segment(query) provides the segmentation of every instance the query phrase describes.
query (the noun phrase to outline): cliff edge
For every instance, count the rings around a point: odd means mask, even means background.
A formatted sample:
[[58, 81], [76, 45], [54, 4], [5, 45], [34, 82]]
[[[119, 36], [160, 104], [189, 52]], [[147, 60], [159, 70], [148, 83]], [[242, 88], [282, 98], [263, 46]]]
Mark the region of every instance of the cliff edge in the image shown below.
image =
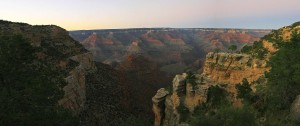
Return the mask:
[[[37, 25], [35, 26], [24, 23], [17, 23], [0, 20], [0, 36], [6, 36], [19, 35], [28, 40], [31, 46], [38, 48], [39, 50], [36, 54], [37, 58], [41, 61], [43, 65], [55, 66], [53, 69], [60, 74], [56, 76], [60, 76], [65, 79], [66, 85], [63, 87], [64, 95], [58, 102], [58, 104], [73, 111], [74, 115], [80, 118], [80, 125], [96, 126], [101, 124], [106, 125], [119, 125], [125, 116], [121, 109], [120, 99], [122, 95], [121, 88], [117, 77], [110, 77], [118, 75], [113, 69], [106, 65], [99, 63], [95, 63], [93, 59], [93, 55], [85, 49], [76, 41], [70, 37], [68, 32], [64, 29], [54, 25], [42, 25], [44, 26]], [[102, 93], [107, 96], [104, 97]]]
[[[271, 70], [271, 66], [268, 63], [271, 57], [275, 55], [278, 50], [283, 46], [285, 42], [290, 42], [292, 39], [292, 34], [299, 34], [299, 23], [293, 25], [281, 28], [281, 29], [272, 31], [269, 35], [267, 35], [260, 40], [256, 42], [251, 46], [246, 46], [238, 53], [223, 53], [211, 52], [206, 55], [203, 71], [202, 73], [185, 73], [174, 76], [173, 83], [171, 88], [164, 89], [164, 88], [158, 90], [157, 94], [152, 98], [153, 106], [153, 111], [155, 115], [155, 126], [183, 126], [190, 125], [186, 122], [188, 118], [193, 119], [193, 114], [195, 110], [204, 104], [209, 102], [214, 97], [208, 93], [214, 89], [223, 90], [228, 92], [224, 98], [229, 99], [233, 106], [240, 106], [243, 104], [241, 99], [237, 98], [238, 93], [236, 84], [245, 83], [244, 79], [247, 80], [246, 86], [248, 83], [250, 86], [248, 90], [255, 92], [258, 85], [265, 87], [268, 79], [266, 78], [265, 73], [267, 73]], [[299, 100], [299, 96], [293, 103], [292, 111], [293, 115], [299, 114], [297, 106]], [[261, 117], [260, 122], [264, 123], [266, 116]], [[216, 113], [217, 109], [212, 109], [212, 113]], [[206, 115], [210, 113], [206, 113]]]

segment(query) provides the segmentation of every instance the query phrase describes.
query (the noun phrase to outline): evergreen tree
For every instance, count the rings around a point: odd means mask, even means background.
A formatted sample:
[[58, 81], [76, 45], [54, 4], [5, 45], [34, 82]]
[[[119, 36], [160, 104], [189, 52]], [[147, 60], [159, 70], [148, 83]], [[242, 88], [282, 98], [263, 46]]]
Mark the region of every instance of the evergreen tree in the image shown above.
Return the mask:
[[252, 46], [245, 45], [241, 50], [242, 53], [251, 54], [252, 48]]
[[253, 50], [252, 51], [256, 57], [256, 58], [261, 59], [263, 59], [265, 57], [268, 52], [268, 50], [263, 47], [263, 45], [262, 41], [257, 42], [257, 41], [253, 43], [253, 47], [252, 48]]
[[252, 90], [249, 83], [247, 79], [244, 78], [242, 81], [242, 84], [239, 84], [235, 85], [238, 95], [237, 93], [237, 98], [240, 98], [244, 100], [244, 102], [250, 102], [251, 100], [252, 95], [251, 94]]
[[237, 50], [237, 46], [235, 45], [230, 45], [228, 48], [228, 50], [231, 50], [232, 52], [236, 50]]
[[296, 97], [296, 96], [300, 94], [300, 56], [299, 58], [300, 50], [300, 37], [299, 33], [293, 32], [291, 42], [287, 42], [283, 44], [279, 51], [271, 58], [269, 63], [272, 68], [268, 74], [267, 75], [268, 79], [268, 83], [267, 88], [268, 89], [267, 96], [267, 103], [269, 104], [269, 108], [273, 109], [280, 110], [288, 109], [293, 101]]

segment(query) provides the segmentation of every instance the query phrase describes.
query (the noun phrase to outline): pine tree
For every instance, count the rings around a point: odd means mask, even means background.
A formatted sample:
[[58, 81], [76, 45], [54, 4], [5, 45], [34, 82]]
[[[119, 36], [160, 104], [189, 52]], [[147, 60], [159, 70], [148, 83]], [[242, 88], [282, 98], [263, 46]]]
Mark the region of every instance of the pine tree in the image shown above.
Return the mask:
[[238, 92], [237, 97], [237, 98], [241, 98], [245, 101], [243, 102], [250, 102], [251, 100], [252, 95], [251, 94], [252, 90], [249, 83], [247, 79], [243, 78], [245, 79], [243, 79], [241, 84], [238, 84], [235, 86]]
[[300, 94], [300, 56], [299, 58], [300, 50], [300, 37], [299, 33], [293, 32], [291, 42], [287, 42], [283, 44], [280, 50], [271, 58], [269, 63], [272, 68], [268, 74], [267, 75], [268, 79], [268, 83], [267, 87], [268, 91], [268, 96], [267, 98], [270, 108], [282, 110], [283, 109], [288, 109], [295, 97]]

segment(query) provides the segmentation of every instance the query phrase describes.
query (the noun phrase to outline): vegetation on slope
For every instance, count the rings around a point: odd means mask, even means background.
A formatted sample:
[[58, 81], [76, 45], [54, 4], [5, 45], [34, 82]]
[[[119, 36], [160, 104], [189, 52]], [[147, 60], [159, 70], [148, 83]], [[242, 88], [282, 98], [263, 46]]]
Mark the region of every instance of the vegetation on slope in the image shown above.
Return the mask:
[[253, 126], [256, 124], [255, 119], [255, 113], [247, 106], [246, 106], [239, 108], [233, 107], [232, 104], [229, 99], [230, 94], [224, 89], [218, 86], [213, 86], [209, 88], [208, 93], [208, 102], [201, 105], [197, 107], [193, 114], [193, 118], [191, 119], [189, 123], [193, 126], [219, 126], [223, 125], [234, 126]]
[[[270, 72], [265, 75], [268, 79], [268, 83], [266, 88], [266, 92], [265, 96], [266, 104], [268, 111], [267, 115], [273, 116], [276, 114], [272, 112], [283, 113], [288, 113], [290, 109], [291, 103], [295, 100], [296, 96], [300, 94], [300, 58], [298, 54], [300, 53], [300, 36], [299, 31], [294, 31], [291, 38], [290, 42], [288, 42], [282, 43], [282, 46], [278, 52], [271, 58], [269, 63], [272, 68]], [[284, 119], [280, 119], [280, 121], [285, 121]]]
[[31, 126], [36, 125], [53, 126], [62, 125], [66, 126], [68, 125], [73, 126], [78, 124], [77, 119], [71, 115], [69, 111], [58, 106], [58, 100], [62, 98], [64, 93], [62, 88], [65, 84], [62, 73], [58, 73], [55, 66], [41, 60], [36, 57], [36, 53], [41, 49], [30, 46], [29, 42], [20, 35], [14, 35], [12, 36], [0, 36], [0, 102], [1, 103], [0, 110], [0, 125], [18, 125]]
[[[230, 94], [222, 93], [221, 88], [211, 87], [208, 93], [208, 102], [198, 107], [194, 113], [190, 121], [190, 125], [204, 125], [217, 126], [222, 125], [239, 126], [243, 126], [247, 125], [251, 126], [258, 125], [267, 126], [274, 125], [295, 126], [300, 125], [300, 120], [291, 117], [290, 112], [292, 103], [300, 93], [300, 58], [298, 54], [300, 54], [300, 35], [298, 25], [293, 24], [291, 27], [293, 28], [291, 37], [288, 41], [284, 41], [278, 31], [274, 31], [269, 35], [264, 38], [272, 38], [272, 42], [276, 45], [279, 50], [273, 54], [268, 63], [271, 69], [267, 74], [266, 72], [267, 83], [258, 83], [255, 93], [251, 88], [248, 81], [245, 78], [242, 83], [235, 86], [238, 92], [236, 97], [243, 100], [243, 105], [240, 107], [235, 107], [225, 98], [230, 96]], [[258, 58], [264, 58], [264, 50], [261, 44], [256, 42], [252, 47], [247, 46], [242, 49], [242, 52], [247, 52], [251, 54], [255, 54]], [[210, 90], [215, 89], [216, 92], [212, 94]], [[217, 99], [211, 100], [212, 97]]]
[[268, 50], [263, 47], [263, 45], [262, 41], [255, 41], [252, 46], [249, 45], [245, 45], [241, 50], [242, 53], [251, 54], [253, 56], [254, 56], [259, 59], [264, 59], [266, 55], [268, 52]]

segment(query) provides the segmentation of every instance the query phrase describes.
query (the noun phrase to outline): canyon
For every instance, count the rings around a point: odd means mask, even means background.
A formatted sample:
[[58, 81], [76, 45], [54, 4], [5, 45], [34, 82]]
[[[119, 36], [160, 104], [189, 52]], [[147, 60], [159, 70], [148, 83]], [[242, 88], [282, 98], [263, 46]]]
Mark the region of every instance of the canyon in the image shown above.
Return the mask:
[[[9, 37], [15, 35], [21, 36], [27, 40], [32, 47], [39, 49], [34, 55], [39, 59], [36, 61], [32, 61], [36, 64], [41, 64], [50, 68], [57, 72], [54, 76], [58, 76], [66, 81], [66, 85], [61, 89], [64, 95], [60, 99], [57, 104], [72, 111], [73, 115], [79, 117], [80, 125], [86, 125], [88, 126], [101, 124], [106, 125], [118, 125], [126, 119], [126, 115], [123, 110], [122, 99], [126, 98], [122, 89], [122, 84], [119, 84], [118, 76], [118, 72], [113, 69], [109, 66], [101, 63], [94, 62], [93, 55], [81, 46], [78, 42], [71, 38], [66, 30], [60, 27], [54, 25], [38, 26], [34, 26], [24, 23], [18, 23], [0, 20], [0, 35]], [[62, 83], [57, 80], [53, 80], [53, 85]], [[31, 70], [26, 72], [32, 72]]]
[[[189, 71], [197, 72], [205, 70], [203, 68], [206, 54], [212, 51], [217, 52], [229, 52], [228, 47], [232, 45], [237, 45], [239, 51], [244, 45], [251, 45], [272, 30], [267, 29], [240, 29], [194, 28], [184, 29], [186, 28], [140, 28], [138, 29], [118, 29], [96, 30], [89, 30], [69, 31], [70, 36], [76, 40], [92, 53], [95, 61], [104, 63], [109, 65], [122, 73], [124, 78], [123, 83], [128, 96], [131, 98], [127, 100], [127, 109], [136, 115], [148, 118], [152, 118], [153, 115], [151, 111], [152, 104], [150, 99], [159, 88], [166, 87], [171, 84], [172, 78], [177, 74]], [[139, 95], [143, 93], [143, 97]]]
[[133, 55], [141, 55], [150, 61], [157, 64], [161, 71], [165, 72], [170, 75], [173, 76], [186, 70], [196, 70], [202, 68], [205, 56], [208, 52], [217, 51], [228, 52], [228, 47], [231, 45], [238, 45], [238, 50], [245, 45], [252, 45], [254, 41], [258, 41], [262, 37], [270, 32], [272, 30], [256, 29], [223, 29], [201, 28], [192, 28], [188, 29], [182, 28], [141, 28], [139, 29], [118, 29], [96, 30], [88, 30], [70, 31], [69, 33], [71, 37], [78, 41], [88, 50], [93, 53], [95, 61], [111, 65], [113, 67], [117, 66], [121, 62], [127, 59], [128, 56]]
[[[50, 77], [55, 76], [63, 79], [66, 84], [62, 87], [57, 86], [63, 93], [55, 105], [71, 111], [72, 115], [80, 121], [78, 125], [87, 126], [105, 126], [128, 125], [132, 122], [146, 125], [150, 122], [157, 126], [185, 126], [192, 125], [193, 121], [203, 119], [193, 115], [201, 110], [209, 110], [200, 117], [206, 118], [212, 115], [217, 115], [220, 109], [214, 106], [216, 99], [226, 100], [236, 108], [244, 108], [246, 100], [240, 97], [240, 91], [237, 85], [241, 85], [250, 92], [253, 109], [261, 107], [263, 103], [261, 99], [267, 95], [277, 93], [268, 93], [270, 85], [268, 81], [272, 79], [265, 73], [272, 72], [275, 63], [270, 63], [282, 48], [293, 42], [298, 47], [300, 28], [299, 23], [276, 30], [242, 29], [215, 29], [203, 28], [185, 29], [163, 28], [126, 29], [92, 30], [69, 31], [54, 25], [37, 26], [24, 23], [18, 23], [0, 20], [0, 36], [10, 37], [15, 35], [19, 35], [26, 39], [31, 46], [37, 49], [33, 55], [37, 58], [32, 62], [33, 68], [43, 66], [57, 72], [48, 77], [54, 86], [63, 82]], [[298, 118], [299, 113], [299, 92], [292, 90], [293, 95], [286, 100], [292, 109], [283, 111], [293, 118]], [[268, 125], [269, 118], [263, 112], [255, 122]], [[231, 45], [237, 45], [237, 50], [228, 50]], [[297, 74], [298, 65], [287, 65], [295, 68]], [[289, 61], [297, 60], [297, 55], [292, 53], [294, 58]], [[281, 73], [290, 73], [295, 71], [285, 70]], [[218, 93], [225, 94], [224, 97], [217, 97]], [[293, 78], [288, 80], [297, 81], [297, 75]], [[1, 78], [2, 89], [5, 81]], [[299, 88], [287, 88], [290, 90]], [[3, 73], [8, 72], [1, 69]], [[209, 108], [211, 106], [216, 108]]]
[[[265, 75], [272, 69], [268, 63], [271, 58], [281, 48], [278, 45], [290, 42], [293, 38], [291, 36], [299, 35], [299, 31], [300, 26], [295, 24], [281, 28], [272, 32], [258, 41], [258, 43], [254, 44], [251, 52], [243, 53], [235, 53], [211, 52], [206, 55], [203, 71], [199, 73], [183, 73], [175, 75], [171, 88], [160, 88], [152, 98], [153, 105], [152, 109], [155, 114], [155, 119], [154, 126], [189, 126], [191, 122], [190, 121], [196, 118], [195, 114], [198, 109], [206, 105], [209, 106], [213, 98], [209, 92], [217, 87], [229, 93], [224, 98], [230, 100], [235, 107], [239, 107], [244, 106], [242, 100], [236, 97], [238, 94], [237, 87], [240, 83], [244, 83], [245, 78], [249, 84], [252, 91], [257, 92], [261, 91], [262, 87], [266, 87], [268, 79]], [[298, 96], [293, 99], [294, 101], [291, 105], [291, 112], [293, 118], [299, 118], [298, 113], [299, 115], [297, 104], [299, 104], [299, 94], [295, 94]], [[266, 50], [262, 57], [256, 56], [263, 51], [260, 50]], [[264, 124], [266, 120], [263, 120], [259, 123]], [[217, 112], [216, 107], [211, 112]], [[204, 117], [209, 115], [209, 113], [205, 113]], [[260, 44], [262, 45], [259, 47], [254, 47]], [[261, 117], [264, 119], [268, 117]], [[205, 109], [209, 111], [209, 108]], [[258, 103], [254, 103], [254, 105]]]

